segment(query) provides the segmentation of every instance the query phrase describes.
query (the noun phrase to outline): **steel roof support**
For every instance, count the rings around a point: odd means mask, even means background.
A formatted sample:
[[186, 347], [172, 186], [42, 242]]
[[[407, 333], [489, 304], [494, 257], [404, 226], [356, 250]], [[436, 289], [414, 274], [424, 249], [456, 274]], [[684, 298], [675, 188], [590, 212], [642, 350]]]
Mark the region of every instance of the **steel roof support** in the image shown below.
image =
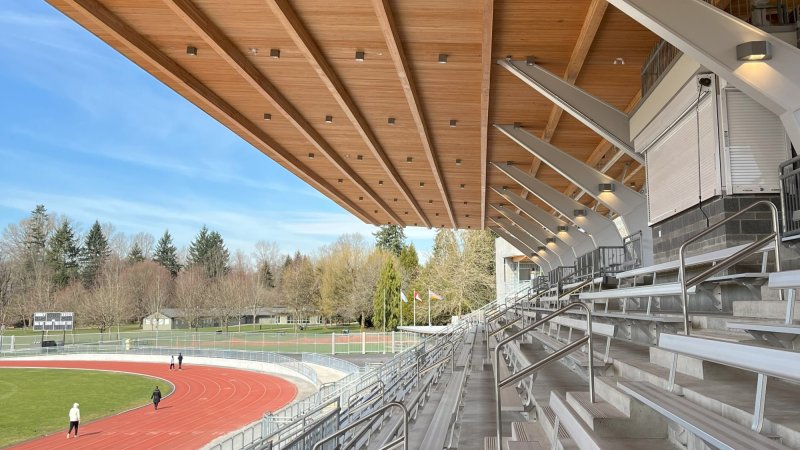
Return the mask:
[[[504, 206], [490, 204], [491, 207], [537, 240], [557, 257], [559, 261], [559, 265], [569, 265], [575, 261], [575, 257], [566, 245], [555, 235], [548, 232], [539, 224], [532, 221], [525, 216], [518, 214], [511, 209]], [[548, 239], [554, 240], [552, 243], [548, 243]]]

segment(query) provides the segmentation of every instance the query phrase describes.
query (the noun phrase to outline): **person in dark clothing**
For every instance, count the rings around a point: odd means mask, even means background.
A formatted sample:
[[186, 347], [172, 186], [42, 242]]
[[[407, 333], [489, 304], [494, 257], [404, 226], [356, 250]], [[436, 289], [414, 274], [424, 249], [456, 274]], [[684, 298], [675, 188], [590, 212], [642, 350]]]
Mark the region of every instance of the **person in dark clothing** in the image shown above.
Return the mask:
[[151, 396], [154, 405], [154, 409], [156, 410], [158, 409], [158, 405], [161, 400], [161, 393], [157, 385]]
[[178, 359], [178, 366], [179, 370], [182, 370], [182, 364], [183, 358], [182, 353], [179, 352]]

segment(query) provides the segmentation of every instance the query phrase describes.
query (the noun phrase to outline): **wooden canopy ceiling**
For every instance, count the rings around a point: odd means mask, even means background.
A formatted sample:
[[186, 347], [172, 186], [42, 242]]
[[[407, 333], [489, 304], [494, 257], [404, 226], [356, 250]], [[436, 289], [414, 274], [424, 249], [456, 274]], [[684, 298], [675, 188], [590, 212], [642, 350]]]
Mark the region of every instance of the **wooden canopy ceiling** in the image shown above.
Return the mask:
[[[479, 229], [488, 226], [489, 203], [503, 202], [489, 187], [516, 186], [487, 162], [512, 161], [550, 185], [573, 196], [578, 189], [493, 128], [492, 124], [518, 123], [588, 164], [603, 168], [615, 150], [600, 137], [494, 63], [498, 58], [535, 56], [537, 63], [619, 108], [631, 110], [640, 99], [639, 74], [644, 59], [658, 38], [603, 0], [576, 0], [565, 2], [535, 0], [48, 0], [51, 4], [351, 213], [368, 223]], [[645, 174], [629, 157], [623, 157], [606, 171], [611, 176], [641, 188]]]

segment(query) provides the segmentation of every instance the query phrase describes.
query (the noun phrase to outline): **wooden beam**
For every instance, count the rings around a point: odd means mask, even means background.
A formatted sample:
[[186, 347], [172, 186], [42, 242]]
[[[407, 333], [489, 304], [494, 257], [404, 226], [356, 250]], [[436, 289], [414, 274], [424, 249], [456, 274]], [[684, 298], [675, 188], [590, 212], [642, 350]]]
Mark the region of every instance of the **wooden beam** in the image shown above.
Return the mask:
[[[607, 0], [592, 0], [583, 24], [577, 41], [565, 71], [564, 78], [569, 84], [574, 84], [587, 57], [608, 5]], [[555, 133], [563, 111], [560, 107], [554, 105], [551, 110], [548, 120], [543, 133], [542, 137], [546, 142], [550, 141]], [[529, 173], [535, 177], [542, 162], [537, 159], [531, 165]], [[523, 197], [527, 198], [528, 192], [524, 190]]]
[[407, 102], [416, 125], [421, 142], [443, 200], [444, 205], [451, 221], [453, 228], [458, 228], [457, 223], [447, 189], [445, 185], [441, 170], [424, 116], [418, 94], [408, 62], [403, 49], [402, 42], [392, 12], [389, 0], [372, 0], [378, 21], [403, 89]]
[[487, 198], [488, 196], [487, 187], [488, 148], [489, 118], [491, 69], [494, 63], [492, 56], [492, 42], [493, 20], [494, 0], [484, 0], [483, 9], [483, 20], [482, 24], [483, 34], [481, 59], [482, 67], [481, 98], [481, 122], [480, 126], [481, 140], [481, 229], [486, 228]]
[[148, 40], [117, 16], [96, 0], [63, 0], [69, 5], [129, 48], [134, 54], [147, 62], [193, 95], [199, 106], [204, 105], [208, 110], [233, 122], [242, 134], [258, 144], [274, 159], [286, 165], [307, 182], [341, 205], [347, 208], [363, 221], [369, 223], [376, 223], [375, 219], [317, 175], [257, 126]]
[[189, 0], [164, 0], [167, 5], [208, 45], [221, 57], [261, 95], [273, 105], [306, 139], [370, 198], [377, 204], [399, 225], [405, 225], [404, 221], [387, 204], [342, 158], [321, 135], [259, 70], [241, 50], [198, 8]]
[[401, 178], [398, 172], [383, 149], [377, 138], [341, 80], [321, 51], [318, 45], [310, 33], [287, 0], [266, 0], [266, 2], [288, 33], [299, 50], [304, 56], [325, 85], [360, 135], [376, 159], [425, 225], [431, 228], [431, 224], [408, 187]]

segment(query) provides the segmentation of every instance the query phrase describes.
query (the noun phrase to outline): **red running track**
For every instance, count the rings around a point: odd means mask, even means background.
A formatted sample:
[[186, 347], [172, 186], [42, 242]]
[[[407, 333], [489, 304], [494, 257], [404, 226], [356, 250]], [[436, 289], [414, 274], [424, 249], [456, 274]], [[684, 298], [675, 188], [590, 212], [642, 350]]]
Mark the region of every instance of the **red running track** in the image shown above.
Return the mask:
[[[151, 404], [123, 413], [80, 425], [80, 438], [66, 439], [68, 405], [63, 405], [65, 429], [48, 436], [26, 442], [12, 448], [21, 449], [197, 449], [219, 437], [259, 419], [266, 410], [273, 411], [291, 402], [297, 394], [297, 388], [291, 383], [278, 377], [249, 371], [218, 367], [188, 365], [181, 371], [168, 371], [168, 364], [92, 361], [1, 361], [0, 367], [42, 367], [108, 370], [153, 376], [169, 380], [175, 387], [173, 393], [162, 400], [156, 412]], [[142, 392], [143, 399], [149, 399], [151, 392]], [[84, 413], [91, 405], [82, 404]], [[76, 395], [76, 402], [81, 403], [80, 396]]]

